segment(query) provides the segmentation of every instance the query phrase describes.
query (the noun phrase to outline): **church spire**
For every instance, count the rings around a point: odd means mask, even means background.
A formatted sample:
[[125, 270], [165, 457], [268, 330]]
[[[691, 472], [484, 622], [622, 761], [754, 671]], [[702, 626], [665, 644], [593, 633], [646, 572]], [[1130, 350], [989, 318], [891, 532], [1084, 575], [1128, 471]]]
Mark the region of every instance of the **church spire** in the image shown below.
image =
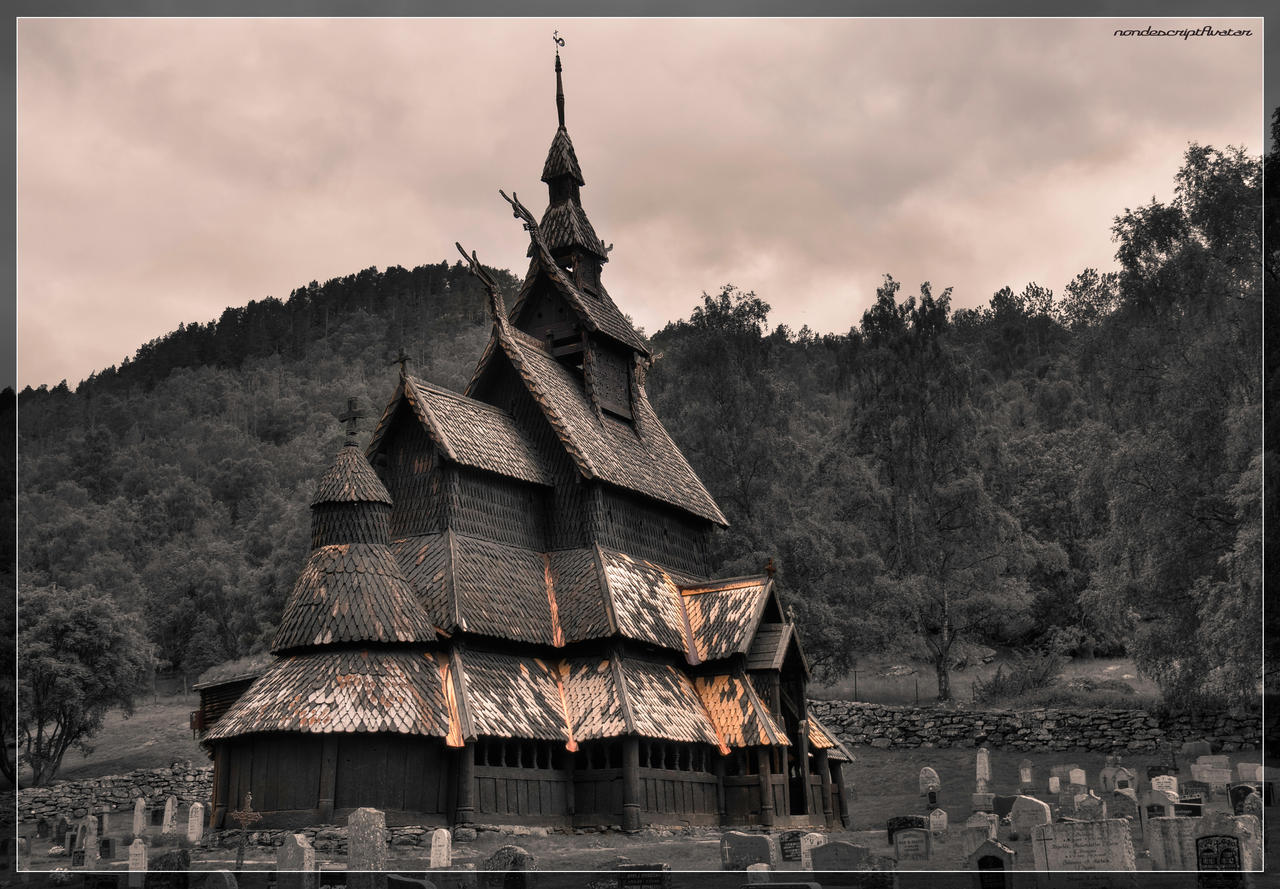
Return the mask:
[[556, 86], [556, 100], [559, 128], [565, 129], [564, 104], [564, 97], [561, 73], [562, 69], [558, 48], [564, 45], [564, 39], [559, 37], [558, 30], [553, 32], [553, 38], [557, 45], [555, 60]]

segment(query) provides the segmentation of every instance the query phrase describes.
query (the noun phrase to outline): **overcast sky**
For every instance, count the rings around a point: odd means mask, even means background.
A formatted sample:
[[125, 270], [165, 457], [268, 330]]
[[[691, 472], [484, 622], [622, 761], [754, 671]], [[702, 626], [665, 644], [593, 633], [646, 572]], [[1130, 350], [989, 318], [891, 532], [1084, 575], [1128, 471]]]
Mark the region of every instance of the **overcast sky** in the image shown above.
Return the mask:
[[26, 19], [18, 22], [18, 386], [77, 382], [185, 322], [213, 320], [226, 308], [362, 269], [455, 260], [457, 239], [487, 263], [524, 275], [527, 238], [496, 190], [515, 190], [537, 215], [546, 204], [541, 166], [555, 130], [553, 27], [562, 33], [567, 125], [584, 172], [583, 203], [601, 239], [615, 245], [603, 279], [619, 306], [651, 333], [727, 282], [754, 291], [773, 306], [772, 322], [843, 333], [859, 320], [886, 273], [913, 294], [921, 281], [955, 288], [953, 306], [984, 305], [996, 289], [1036, 282], [1058, 292], [1083, 267], [1113, 268], [1112, 219], [1126, 208], [1172, 196], [1173, 177], [1189, 142], [1264, 151], [1261, 20], [1156, 21], [1156, 25], [1252, 28], [1251, 37], [1115, 37], [1115, 29], [1153, 24], [1150, 19], [766, 20], [577, 19], [533, 20]]

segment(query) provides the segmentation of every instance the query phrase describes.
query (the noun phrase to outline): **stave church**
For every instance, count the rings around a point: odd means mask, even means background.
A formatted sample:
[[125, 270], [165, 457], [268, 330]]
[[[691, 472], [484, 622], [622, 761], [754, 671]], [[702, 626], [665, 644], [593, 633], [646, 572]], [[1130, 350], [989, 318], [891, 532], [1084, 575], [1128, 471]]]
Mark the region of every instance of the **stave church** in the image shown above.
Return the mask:
[[529, 824], [555, 827], [681, 825], [836, 826], [848, 808], [841, 771], [850, 754], [806, 707], [808, 668], [796, 629], [774, 589], [771, 567], [757, 576], [712, 579], [708, 539], [725, 518], [656, 415], [644, 388], [652, 353], [601, 283], [608, 254], [579, 201], [585, 180], [565, 125], [561, 62], [556, 52], [556, 104], [559, 121], [542, 172], [550, 202], [538, 221], [514, 195], [507, 199], [529, 235], [529, 270], [510, 308], [473, 254], [464, 254], [488, 289], [492, 334], [464, 394], [448, 391], [405, 372], [364, 448], [353, 431], [318, 484], [311, 506], [312, 551], [285, 607], [266, 666], [204, 686], [197, 719], [215, 768], [212, 825], [223, 828], [249, 792], [263, 828], [340, 823], [359, 806], [383, 809], [389, 825]]

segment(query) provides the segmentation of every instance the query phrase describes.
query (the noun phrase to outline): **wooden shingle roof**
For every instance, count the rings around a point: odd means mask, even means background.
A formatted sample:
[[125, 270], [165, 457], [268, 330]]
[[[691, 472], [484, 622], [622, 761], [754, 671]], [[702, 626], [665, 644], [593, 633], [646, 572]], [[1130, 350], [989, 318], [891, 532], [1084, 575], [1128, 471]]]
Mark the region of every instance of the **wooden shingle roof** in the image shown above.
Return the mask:
[[429, 642], [435, 639], [434, 630], [390, 549], [385, 544], [352, 543], [323, 546], [314, 550], [295, 583], [271, 648], [277, 652], [300, 647], [346, 643], [391, 642]]
[[749, 681], [740, 675], [723, 674], [696, 678], [692, 681], [714, 725], [722, 747], [740, 747], [761, 744], [788, 744], [786, 733], [775, 721]]
[[488, 652], [468, 648], [460, 654], [465, 703], [475, 735], [569, 741], [569, 732], [560, 687], [558, 666], [539, 659]]
[[361, 451], [352, 441], [341, 448], [334, 461], [321, 478], [310, 505], [325, 503], [375, 502], [391, 505], [392, 501], [389, 494]]
[[770, 581], [767, 576], [745, 577], [682, 587], [681, 591], [699, 661], [720, 660], [735, 653], [746, 653], [752, 642], [752, 636], [770, 590]]
[[[641, 386], [633, 403], [634, 426], [608, 417], [602, 422], [586, 395], [581, 381], [548, 353], [537, 340], [502, 323], [495, 328], [501, 349], [512, 363], [580, 472], [588, 479], [597, 479], [666, 503], [724, 526], [728, 522], [654, 413]], [[486, 360], [491, 360], [496, 351], [487, 353]]]
[[335, 732], [386, 732], [444, 737], [449, 733], [449, 713], [442, 683], [442, 674], [435, 658], [429, 653], [348, 650], [309, 652], [279, 659], [242, 695], [205, 737], [206, 742], [254, 732], [279, 731], [322, 733]]
[[402, 399], [408, 404], [415, 416], [446, 458], [458, 464], [541, 485], [551, 485], [550, 477], [536, 449], [508, 412], [497, 407], [433, 385], [411, 376], [405, 376], [385, 410], [366, 450], [369, 455], [376, 453]]
[[580, 186], [585, 185], [578, 160], [567, 130], [562, 125], [556, 131], [545, 162], [541, 180], [548, 183], [561, 176], [569, 176]]
[[808, 739], [809, 745], [816, 749], [828, 749], [830, 759], [851, 762], [854, 758], [848, 749], [839, 741], [837, 737], [818, 720], [810, 708], [807, 713], [807, 719], [809, 728]]

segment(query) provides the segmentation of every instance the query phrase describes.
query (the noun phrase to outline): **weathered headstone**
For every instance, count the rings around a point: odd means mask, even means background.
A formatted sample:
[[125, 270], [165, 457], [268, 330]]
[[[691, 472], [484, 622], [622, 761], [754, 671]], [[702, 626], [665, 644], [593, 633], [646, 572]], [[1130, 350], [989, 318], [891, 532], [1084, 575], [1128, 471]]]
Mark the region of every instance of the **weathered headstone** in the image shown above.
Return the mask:
[[1263, 818], [1263, 801], [1260, 795], [1255, 792], [1250, 794], [1243, 799], [1241, 806], [1241, 810], [1234, 814], [1245, 816], [1253, 816], [1259, 819], [1260, 824]]
[[1183, 798], [1196, 797], [1206, 800], [1211, 799], [1213, 795], [1213, 786], [1207, 782], [1196, 780], [1189, 780], [1181, 783], [1179, 796]]
[[984, 792], [988, 790], [991, 777], [989, 750], [985, 747], [980, 747], [976, 755], [975, 767], [976, 789], [980, 792]]
[[1032, 830], [1032, 843], [1035, 869], [1039, 871], [1102, 870], [1132, 871], [1136, 869], [1134, 850], [1129, 828], [1125, 821], [1109, 820], [1070, 822], [1041, 825]]
[[1102, 820], [1107, 818], [1107, 810], [1105, 802], [1090, 791], [1085, 794], [1080, 794], [1075, 797], [1075, 805], [1076, 817], [1082, 820]]
[[1155, 791], [1163, 791], [1177, 795], [1179, 791], [1177, 777], [1169, 775], [1161, 775], [1150, 778], [1151, 789]]
[[905, 816], [895, 816], [887, 819], [886, 826], [888, 844], [892, 845], [894, 836], [897, 830], [912, 828], [928, 829], [928, 820], [926, 816], [916, 815], [907, 815]]
[[1136, 789], [1137, 785], [1137, 777], [1135, 771], [1123, 766], [1118, 766], [1112, 777], [1113, 786], [1112, 790]]
[[[830, 841], [813, 849], [810, 854], [813, 872], [862, 870], [870, 858], [869, 850], [865, 847], [842, 841]], [[901, 836], [905, 831], [900, 831], [895, 834], [895, 847]], [[924, 831], [927, 837], [928, 832]]]
[[84, 866], [90, 870], [95, 869], [98, 863], [100, 854], [97, 829], [98, 822], [94, 814], [86, 815], [84, 820], [85, 832], [82, 842], [84, 854]]
[[1145, 832], [1145, 824], [1155, 818], [1168, 817], [1174, 817], [1174, 807], [1178, 801], [1177, 795], [1165, 791], [1151, 790], [1144, 794], [1139, 801], [1139, 815]]
[[1048, 791], [1053, 794], [1061, 793], [1061, 780], [1059, 776], [1054, 775], [1049, 777], [1048, 782]]
[[129, 889], [140, 889], [144, 885], [146, 873], [148, 869], [147, 847], [140, 837], [131, 842], [128, 852]]
[[770, 875], [773, 869], [771, 866], [765, 863], [756, 863], [746, 867], [747, 885], [763, 885], [770, 883]]
[[966, 823], [959, 831], [962, 853], [967, 856], [975, 849], [990, 840], [986, 825], [970, 825]]
[[[1216, 812], [1201, 818], [1196, 824], [1194, 834], [1196, 845], [1196, 869], [1200, 871], [1213, 870], [1237, 870], [1250, 871], [1262, 869], [1262, 834], [1260, 821], [1248, 816], [1234, 816]], [[1230, 840], [1235, 842], [1211, 842], [1219, 838]]]
[[978, 812], [980, 813], [973, 813], [965, 822], [965, 828], [982, 828], [986, 833], [988, 839], [996, 839], [998, 835], [998, 830], [1000, 822], [1000, 816], [992, 813]]
[[1072, 763], [1066, 764], [1058, 764], [1050, 767], [1050, 776], [1059, 778], [1061, 782], [1066, 783], [1069, 779], [1071, 771], [1079, 768], [1078, 764]]
[[143, 836], [146, 826], [146, 802], [144, 797], [139, 796], [135, 799], [134, 804], [131, 831], [133, 836], [138, 837]]
[[204, 827], [204, 807], [202, 803], [197, 802], [192, 804], [189, 810], [186, 834], [188, 842], [199, 845], [203, 837]]
[[166, 798], [163, 814], [162, 833], [166, 835], [176, 833], [176, 815], [177, 799], [175, 795], [171, 795]]
[[1029, 839], [1033, 829], [1039, 826], [1051, 823], [1052, 819], [1051, 807], [1046, 803], [1033, 797], [1023, 795], [1018, 797], [1013, 804], [1010, 815], [1011, 827], [1022, 839]]
[[1068, 783], [1082, 787], [1087, 787], [1087, 780], [1085, 770], [1078, 768], [1073, 768], [1068, 775]]
[[971, 812], [990, 812], [994, 810], [995, 794], [988, 792], [976, 792], [971, 795]]
[[1155, 869], [1162, 871], [1195, 870], [1195, 859], [1194, 836], [1198, 819], [1174, 817], [1152, 817], [1146, 821], [1144, 837]]
[[494, 889], [510, 887], [514, 889], [529, 889], [532, 885], [533, 878], [530, 872], [537, 871], [536, 858], [525, 849], [512, 845], [507, 845], [498, 849], [480, 866], [480, 870], [488, 871], [487, 888]]
[[930, 788], [941, 789], [940, 779], [936, 771], [931, 767], [926, 766], [920, 770], [918, 778], [919, 788], [919, 792], [921, 796], [925, 796]]
[[1138, 803], [1132, 788], [1112, 790], [1108, 798], [1107, 810], [1112, 818], [1127, 818], [1136, 820], [1138, 816]]
[[1012, 885], [1012, 874], [1015, 869], [1017, 853], [1012, 849], [995, 841], [988, 840], [966, 855], [965, 869], [979, 872], [979, 889], [994, 889]]
[[614, 868], [617, 878], [617, 889], [673, 889], [673, 883], [670, 865], [666, 863], [650, 864], [627, 863], [618, 865]]
[[1204, 813], [1204, 801], [1202, 797], [1183, 796], [1174, 805], [1173, 815], [1180, 817], [1201, 817]]
[[1205, 783], [1216, 792], [1224, 792], [1233, 780], [1233, 774], [1230, 768], [1223, 768], [1206, 765], [1196, 764], [1191, 767], [1193, 780]]
[[936, 808], [939, 804], [939, 798], [940, 790], [936, 787], [931, 786], [926, 792], [927, 803], [930, 808]]
[[1108, 793], [1114, 789], [1114, 775], [1118, 765], [1117, 757], [1113, 755], [1108, 755], [1105, 760], [1105, 766], [1099, 771], [1098, 778], [1100, 787], [1103, 792]]
[[1230, 756], [1220, 754], [1218, 755], [1202, 755], [1196, 758], [1196, 763], [1200, 765], [1212, 768], [1227, 769], [1231, 769]]
[[935, 835], [941, 834], [947, 832], [948, 822], [948, 817], [946, 811], [940, 808], [932, 810], [929, 814], [929, 831]]
[[749, 864], [764, 863], [776, 866], [778, 859], [778, 849], [773, 837], [768, 835], [750, 834], [737, 831], [726, 831], [721, 838], [721, 847], [722, 869], [735, 871], [744, 870]]
[[[70, 845], [74, 840], [74, 835], [71, 823], [65, 816], [58, 816], [54, 823], [53, 833], [52, 837], [54, 845], [66, 846]], [[72, 839], [67, 839], [70, 833]]]
[[[928, 861], [931, 854], [931, 835], [929, 831], [916, 829], [907, 829], [896, 832], [894, 841], [895, 857], [899, 862], [914, 861]], [[821, 868], [825, 869], [837, 869], [835, 868]]]
[[432, 832], [431, 839], [429, 866], [433, 869], [449, 868], [452, 864], [451, 831], [446, 828], [438, 828]]
[[385, 821], [384, 813], [376, 809], [366, 807], [357, 809], [348, 816], [348, 871], [369, 871], [376, 872], [386, 870], [387, 852]]
[[1023, 759], [1019, 765], [1019, 788], [1020, 792], [1025, 793], [1033, 789], [1034, 785], [1033, 780], [1033, 773], [1034, 763], [1028, 759]]
[[1235, 767], [1236, 779], [1238, 783], [1248, 783], [1252, 784], [1261, 782], [1263, 779], [1261, 763], [1237, 763]]
[[1244, 800], [1249, 794], [1256, 793], [1255, 787], [1248, 784], [1233, 784], [1228, 791], [1228, 797], [1233, 813], [1237, 815], [1241, 814], [1240, 807]]
[[801, 840], [806, 832], [799, 830], [785, 831], [779, 838], [780, 855], [782, 861], [801, 861]]
[[36, 831], [37, 838], [48, 838], [51, 833], [52, 827], [47, 818], [41, 818], [37, 820]]
[[315, 851], [303, 834], [287, 834], [281, 846], [276, 849], [277, 889], [315, 889], [317, 881]]
[[828, 840], [827, 834], [813, 832], [804, 834], [800, 840], [800, 858], [802, 870], [813, 871], [812, 856], [813, 850], [819, 846], [824, 845]]

